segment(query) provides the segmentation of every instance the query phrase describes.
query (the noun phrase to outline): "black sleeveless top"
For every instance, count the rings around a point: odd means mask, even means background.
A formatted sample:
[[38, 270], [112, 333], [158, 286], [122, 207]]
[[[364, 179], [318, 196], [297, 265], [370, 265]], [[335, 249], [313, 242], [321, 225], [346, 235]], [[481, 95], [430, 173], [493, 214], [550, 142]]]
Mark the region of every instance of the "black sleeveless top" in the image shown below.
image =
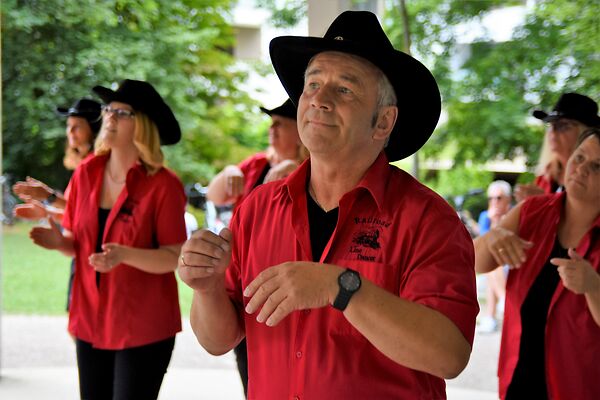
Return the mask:
[[522, 330], [518, 362], [511, 382], [507, 391], [506, 400], [527, 399], [547, 399], [547, 385], [545, 373], [545, 331], [548, 312], [552, 298], [560, 280], [557, 267], [548, 261], [553, 258], [568, 258], [568, 250], [562, 247], [557, 238], [550, 256], [529, 290], [520, 310]]
[[[102, 253], [102, 245], [103, 237], [108, 217], [111, 210], [98, 207], [98, 233], [96, 246], [95, 253]], [[101, 274], [98, 272], [96, 272], [96, 286], [99, 287], [100, 283]]]

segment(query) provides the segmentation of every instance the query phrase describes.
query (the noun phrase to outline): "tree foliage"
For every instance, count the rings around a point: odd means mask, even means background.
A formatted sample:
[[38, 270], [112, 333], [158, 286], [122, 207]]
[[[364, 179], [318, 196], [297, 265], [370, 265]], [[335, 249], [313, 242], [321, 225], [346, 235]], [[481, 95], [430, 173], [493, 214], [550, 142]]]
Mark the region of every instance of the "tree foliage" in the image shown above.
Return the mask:
[[182, 127], [183, 139], [178, 145], [164, 148], [169, 165], [176, 170], [185, 181], [207, 181], [215, 171], [215, 161], [237, 160], [250, 151], [239, 143], [232, 133], [248, 132], [251, 136], [257, 124], [255, 106], [246, 94], [236, 88], [247, 77], [236, 65], [230, 52], [235, 38], [230, 22], [231, 0], [175, 0], [169, 1], [147, 0], [6, 0], [2, 2], [3, 50], [2, 80], [3, 84], [3, 114], [4, 170], [19, 178], [29, 175], [38, 177], [53, 185], [65, 185], [67, 176], [61, 163], [64, 146], [64, 121], [54, 113], [56, 106], [67, 106], [80, 97], [94, 97], [90, 89], [96, 85], [115, 87], [124, 78], [146, 80], [154, 85], [174, 111]]
[[[518, 27], [509, 41], [495, 43], [486, 32], [468, 46], [469, 56], [458, 69], [450, 67], [461, 47], [458, 26], [480, 21], [491, 11], [498, 8], [526, 4], [521, 1], [486, 0], [478, 1], [445, 0], [410, 0], [407, 4], [412, 23], [410, 27], [414, 53], [431, 68], [440, 86], [448, 122], [439, 127], [423, 150], [426, 156], [436, 158], [451, 142], [455, 150], [454, 163], [461, 164], [468, 160], [481, 163], [491, 159], [512, 159], [515, 155], [523, 153], [531, 164], [536, 162], [542, 138], [542, 124], [529, 124], [528, 118], [534, 108], [550, 109], [562, 92], [577, 91], [598, 100], [600, 93], [600, 19], [598, 12], [598, 1], [576, 0], [541, 0], [533, 3], [533, 7], [527, 10], [524, 23]], [[396, 0], [387, 3], [386, 27], [397, 49], [402, 45], [402, 29]]]

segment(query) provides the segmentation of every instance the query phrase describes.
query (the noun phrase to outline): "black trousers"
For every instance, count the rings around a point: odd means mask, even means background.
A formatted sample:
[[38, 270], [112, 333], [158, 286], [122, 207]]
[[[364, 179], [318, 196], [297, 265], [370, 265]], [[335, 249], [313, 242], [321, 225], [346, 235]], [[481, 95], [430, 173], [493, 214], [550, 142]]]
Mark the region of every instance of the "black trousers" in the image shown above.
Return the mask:
[[243, 386], [245, 396], [247, 397], [248, 375], [248, 365], [247, 350], [246, 339], [244, 339], [234, 348], [234, 352], [236, 356], [236, 361], [238, 370]]
[[175, 337], [143, 346], [119, 350], [102, 350], [93, 348], [90, 343], [76, 339], [76, 348], [79, 376], [80, 393], [81, 399], [90, 400], [143, 400], [157, 399], [164, 375], [169, 364], [174, 346]]

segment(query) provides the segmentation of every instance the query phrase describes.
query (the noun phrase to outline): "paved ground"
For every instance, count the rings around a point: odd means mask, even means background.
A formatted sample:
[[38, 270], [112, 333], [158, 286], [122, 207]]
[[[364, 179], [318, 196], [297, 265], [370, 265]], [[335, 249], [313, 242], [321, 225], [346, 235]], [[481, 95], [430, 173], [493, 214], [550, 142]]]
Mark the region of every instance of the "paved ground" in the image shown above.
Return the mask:
[[[67, 322], [66, 317], [28, 316], [3, 315], [1, 320], [0, 377], [0, 400], [31, 400], [78, 399], [74, 346], [66, 331]], [[219, 400], [243, 400], [243, 394], [232, 353], [219, 357], [210, 356], [198, 345], [186, 319], [183, 331], [177, 338], [173, 357], [161, 391], [160, 400], [188, 400], [196, 399]], [[497, 399], [496, 367], [499, 342], [499, 333], [488, 335], [477, 335], [469, 366], [458, 378], [448, 381], [448, 400], [486, 400]]]

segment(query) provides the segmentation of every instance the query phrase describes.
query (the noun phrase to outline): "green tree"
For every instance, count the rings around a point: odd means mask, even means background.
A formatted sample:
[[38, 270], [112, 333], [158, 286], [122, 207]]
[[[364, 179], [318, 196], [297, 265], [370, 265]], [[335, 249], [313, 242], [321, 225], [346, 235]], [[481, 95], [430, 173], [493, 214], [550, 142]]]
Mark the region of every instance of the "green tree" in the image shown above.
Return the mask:
[[[469, 160], [479, 162], [497, 158], [512, 159], [517, 153], [525, 153], [530, 163], [535, 163], [541, 143], [542, 125], [532, 126], [526, 122], [533, 108], [540, 107], [548, 110], [564, 91], [579, 91], [597, 100], [600, 95], [600, 64], [597, 59], [600, 52], [600, 18], [597, 12], [599, 2], [583, 0], [537, 0], [526, 14], [524, 23], [515, 30], [511, 41], [496, 43], [485, 34], [470, 45], [470, 56], [457, 71], [449, 67], [458, 49], [457, 25], [482, 20], [486, 13], [500, 7], [524, 5], [523, 1], [490, 0], [480, 1], [445, 0], [412, 0], [407, 2], [411, 23], [412, 40], [414, 53], [430, 67], [439, 83], [448, 120], [439, 128], [423, 150], [425, 156], [434, 158], [451, 144], [456, 150], [453, 157], [457, 165]], [[389, 33], [397, 47], [402, 44], [402, 28], [397, 1], [388, 0], [385, 22]]]
[[[234, 41], [230, 11], [234, 0], [175, 0], [169, 1], [147, 0], [5, 0], [2, 4], [2, 52], [4, 170], [19, 178], [29, 175], [35, 176], [53, 185], [64, 186], [68, 175], [61, 163], [64, 146], [64, 121], [53, 114], [56, 105], [69, 105], [78, 97], [92, 97], [91, 88], [96, 85], [116, 87], [119, 81], [125, 78], [147, 80], [153, 84], [173, 109], [181, 125], [184, 139], [178, 145], [164, 148], [170, 166], [178, 172], [184, 181], [206, 181], [215, 173], [214, 160], [237, 160], [249, 151], [258, 126], [256, 107], [248, 96], [237, 88], [247, 77], [235, 64], [231, 51]], [[248, 131], [250, 140], [238, 140]]]

